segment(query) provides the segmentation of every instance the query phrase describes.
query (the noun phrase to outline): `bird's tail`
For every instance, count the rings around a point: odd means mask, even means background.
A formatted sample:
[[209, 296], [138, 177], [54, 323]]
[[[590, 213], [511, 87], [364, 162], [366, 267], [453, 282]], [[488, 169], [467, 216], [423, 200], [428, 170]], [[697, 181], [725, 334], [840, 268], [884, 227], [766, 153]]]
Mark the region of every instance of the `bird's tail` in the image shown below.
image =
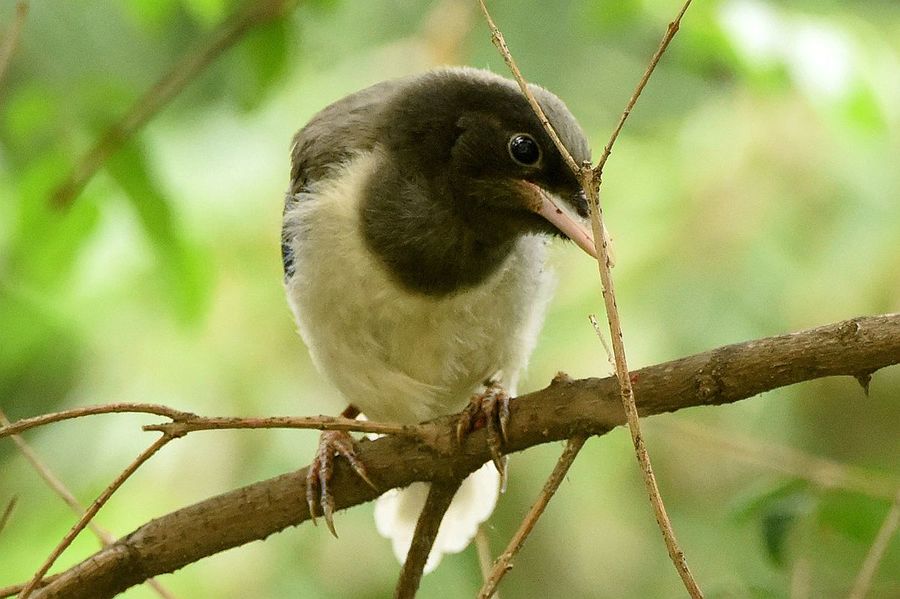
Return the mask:
[[[425, 574], [434, 570], [445, 553], [456, 553], [466, 548], [475, 536], [480, 525], [490, 516], [497, 502], [500, 484], [499, 474], [492, 463], [488, 462], [465, 479], [453, 499], [440, 525], [438, 533], [424, 569]], [[418, 518], [424, 506], [429, 488], [429, 483], [417, 482], [404, 489], [393, 489], [385, 493], [377, 500], [374, 513], [378, 532], [385, 537], [391, 539], [394, 553], [400, 563], [404, 562], [410, 547]]]

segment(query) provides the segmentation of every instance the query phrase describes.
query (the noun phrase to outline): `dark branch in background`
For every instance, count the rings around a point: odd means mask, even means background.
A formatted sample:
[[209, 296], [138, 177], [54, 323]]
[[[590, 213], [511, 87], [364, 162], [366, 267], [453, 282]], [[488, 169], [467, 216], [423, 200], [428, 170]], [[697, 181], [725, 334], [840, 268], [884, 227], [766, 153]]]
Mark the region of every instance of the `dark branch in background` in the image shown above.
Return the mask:
[[[644, 417], [694, 406], [729, 404], [775, 388], [817, 378], [840, 375], [857, 377], [900, 362], [900, 314], [859, 318], [802, 332], [736, 344], [635, 371], [633, 375], [640, 414]], [[310, 519], [304, 497], [305, 469], [225, 493], [153, 520], [112, 545], [66, 571], [32, 595], [43, 599], [54, 597], [97, 599], [110, 597], [150, 577], [171, 572], [210, 555], [259, 539]], [[379, 492], [417, 482], [461, 478], [491, 459], [484, 429], [474, 432], [457, 451], [455, 437], [456, 417], [446, 417], [420, 426], [420, 438], [393, 436], [360, 443], [360, 455], [380, 491], [374, 491], [339, 461], [332, 482], [338, 510], [373, 500]], [[514, 399], [509, 425], [507, 450], [514, 453], [539, 444], [580, 436], [601, 435], [626, 422], [615, 377], [574, 381], [558, 379], [546, 389]]]
[[144, 125], [175, 97], [204, 70], [226, 51], [242, 39], [249, 30], [278, 18], [293, 9], [298, 0], [249, 0], [244, 7], [220, 26], [204, 44], [178, 62], [141, 97], [121, 119], [109, 128], [77, 163], [69, 175], [53, 194], [50, 201], [56, 208], [65, 208], [77, 197], [107, 159], [120, 148]]
[[1, 532], [9, 520], [13, 512], [18, 501], [18, 496], [13, 496], [7, 503], [3, 511], [0, 515], [0, 532]]
[[20, 0], [16, 5], [16, 14], [15, 19], [9, 29], [5, 33], [4, 38], [0, 47], [0, 82], [2, 82], [18, 43], [28, 12], [28, 5], [24, 0]]

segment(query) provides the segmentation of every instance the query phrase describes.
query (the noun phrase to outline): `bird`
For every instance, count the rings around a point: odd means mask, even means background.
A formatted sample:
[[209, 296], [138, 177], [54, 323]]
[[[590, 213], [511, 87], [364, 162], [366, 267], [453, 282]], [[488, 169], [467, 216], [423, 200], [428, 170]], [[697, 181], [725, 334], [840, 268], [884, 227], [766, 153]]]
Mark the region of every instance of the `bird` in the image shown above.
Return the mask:
[[[293, 138], [289, 187], [285, 197], [281, 242], [286, 294], [299, 332], [318, 371], [335, 386], [347, 406], [342, 415], [398, 423], [416, 423], [462, 411], [470, 428], [480, 408], [488, 411], [488, 424], [503, 426], [520, 375], [536, 343], [556, 280], [545, 262], [550, 239], [567, 238], [596, 259], [585, 196], [579, 182], [515, 82], [489, 71], [467, 67], [444, 67], [373, 85], [340, 99], [317, 113]], [[489, 462], [462, 482], [441, 524], [424, 570], [433, 571], [443, 554], [463, 551], [495, 507], [502, 478], [495, 448], [495, 466]], [[319, 510], [333, 534], [334, 501], [327, 483], [334, 460], [344, 458], [374, 488], [348, 432], [325, 431], [309, 473], [306, 494], [312, 516]], [[397, 560], [404, 562], [429, 483], [415, 483], [406, 489], [388, 491], [379, 497], [374, 510], [377, 530], [391, 541]], [[590, 148], [581, 126], [562, 100], [537, 84], [528, 87], [577, 165], [590, 160]]]

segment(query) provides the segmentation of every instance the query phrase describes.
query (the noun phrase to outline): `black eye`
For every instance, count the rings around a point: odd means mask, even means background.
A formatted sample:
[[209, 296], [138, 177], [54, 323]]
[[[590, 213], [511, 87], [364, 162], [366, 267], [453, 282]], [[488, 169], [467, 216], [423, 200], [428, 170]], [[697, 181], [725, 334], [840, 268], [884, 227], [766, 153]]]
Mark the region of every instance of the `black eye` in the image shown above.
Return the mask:
[[539, 161], [541, 152], [537, 143], [534, 138], [527, 134], [515, 134], [510, 139], [508, 146], [510, 156], [518, 163], [525, 166], [533, 166]]

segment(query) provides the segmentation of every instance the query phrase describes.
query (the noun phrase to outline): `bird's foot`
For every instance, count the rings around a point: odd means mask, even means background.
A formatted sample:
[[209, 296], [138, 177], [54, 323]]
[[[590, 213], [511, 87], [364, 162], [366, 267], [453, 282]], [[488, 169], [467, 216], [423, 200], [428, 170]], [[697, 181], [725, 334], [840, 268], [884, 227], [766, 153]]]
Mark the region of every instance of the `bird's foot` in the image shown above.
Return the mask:
[[482, 426], [486, 428], [488, 445], [491, 452], [492, 460], [501, 477], [501, 487], [505, 489], [507, 459], [503, 452], [503, 446], [507, 441], [507, 427], [510, 415], [510, 396], [496, 380], [486, 381], [484, 391], [472, 396], [469, 403], [462, 412], [457, 427], [457, 440], [461, 444], [468, 433]]
[[365, 481], [368, 485], [377, 490], [368, 475], [364, 464], [357, 456], [357, 443], [347, 431], [322, 431], [317, 452], [307, 471], [306, 486], [306, 497], [312, 522], [316, 525], [316, 515], [318, 511], [324, 518], [327, 526], [331, 533], [337, 538], [337, 534], [333, 522], [333, 514], [335, 506], [334, 498], [330, 488], [330, 483], [333, 473], [335, 456], [340, 456], [346, 459], [356, 474]]

